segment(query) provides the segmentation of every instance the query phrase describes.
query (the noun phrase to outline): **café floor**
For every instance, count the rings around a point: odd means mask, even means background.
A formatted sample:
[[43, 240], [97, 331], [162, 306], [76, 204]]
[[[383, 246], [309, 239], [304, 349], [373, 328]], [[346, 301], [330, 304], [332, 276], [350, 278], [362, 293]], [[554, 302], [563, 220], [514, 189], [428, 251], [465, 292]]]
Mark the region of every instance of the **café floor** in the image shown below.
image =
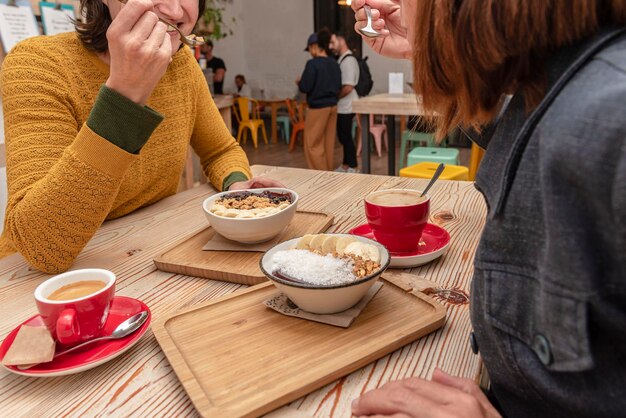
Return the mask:
[[[271, 142], [267, 145], [260, 143], [257, 149], [253, 148], [251, 141], [242, 146], [247, 155], [251, 165], [264, 165], [299, 168], [307, 168], [306, 160], [302, 146], [300, 141], [294, 152], [288, 154], [288, 145], [281, 141], [275, 144]], [[374, 152], [371, 157], [371, 174], [382, 175], [387, 175], [387, 153], [384, 149], [381, 158]], [[469, 166], [470, 152], [470, 148], [458, 148], [460, 152], [460, 161], [461, 165]], [[335, 149], [335, 167], [341, 163], [343, 156], [343, 147], [337, 142]], [[397, 141], [397, 156], [399, 156], [399, 141]], [[397, 165], [399, 161], [397, 158]]]

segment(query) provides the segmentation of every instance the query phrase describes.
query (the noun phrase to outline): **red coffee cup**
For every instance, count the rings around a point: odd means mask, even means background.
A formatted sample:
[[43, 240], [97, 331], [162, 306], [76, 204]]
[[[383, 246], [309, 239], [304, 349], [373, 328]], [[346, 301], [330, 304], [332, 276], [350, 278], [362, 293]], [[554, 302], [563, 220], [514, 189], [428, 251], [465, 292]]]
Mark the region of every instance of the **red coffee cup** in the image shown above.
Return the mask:
[[[110, 307], [115, 291], [116, 275], [107, 270], [97, 269], [84, 269], [64, 273], [50, 278], [38, 286], [34, 294], [38, 310], [43, 320], [55, 340], [64, 345], [72, 345], [95, 338], [101, 335], [104, 326], [108, 317]], [[65, 300], [49, 299], [63, 291], [67, 295], [84, 293], [99, 286], [92, 286], [97, 282], [103, 282], [104, 286], [83, 296]], [[87, 286], [91, 283], [92, 287]]]
[[406, 253], [415, 252], [418, 248], [421, 236], [429, 216], [429, 196], [420, 197], [421, 192], [415, 190], [395, 189], [375, 191], [365, 198], [365, 210], [367, 220], [377, 241], [382, 244], [392, 253]]

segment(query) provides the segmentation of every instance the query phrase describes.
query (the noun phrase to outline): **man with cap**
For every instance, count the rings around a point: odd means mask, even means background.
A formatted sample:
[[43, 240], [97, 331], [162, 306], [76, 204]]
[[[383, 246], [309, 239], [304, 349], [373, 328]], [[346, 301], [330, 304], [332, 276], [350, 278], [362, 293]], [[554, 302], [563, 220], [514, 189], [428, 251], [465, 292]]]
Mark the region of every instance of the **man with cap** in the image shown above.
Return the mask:
[[334, 149], [337, 118], [337, 105], [341, 88], [341, 74], [339, 66], [336, 61], [328, 56], [328, 51], [331, 35], [327, 29], [323, 29], [308, 37], [306, 50], [313, 56], [307, 63], [301, 77], [296, 82], [301, 92], [307, 95], [308, 110], [305, 121], [304, 140], [304, 149], [308, 167], [312, 169], [329, 171], [334, 169]]

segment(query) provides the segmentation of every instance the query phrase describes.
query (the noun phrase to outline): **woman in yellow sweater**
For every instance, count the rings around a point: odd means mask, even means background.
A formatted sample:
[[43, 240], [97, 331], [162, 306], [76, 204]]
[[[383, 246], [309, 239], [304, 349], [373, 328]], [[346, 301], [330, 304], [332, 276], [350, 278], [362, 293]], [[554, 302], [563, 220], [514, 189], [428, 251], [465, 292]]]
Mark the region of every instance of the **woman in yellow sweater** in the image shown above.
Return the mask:
[[205, 80], [189, 49], [182, 46], [177, 34], [158, 20], [158, 16], [173, 23], [186, 34], [190, 34], [204, 5], [202, 0], [128, 0], [126, 6], [114, 0], [81, 0], [81, 7], [86, 13], [86, 22], [77, 25], [77, 33], [32, 38], [17, 45], [5, 59], [0, 77], [5, 123], [5, 137], [7, 157], [8, 201], [3, 233], [0, 239], [0, 258], [18, 250], [35, 268], [51, 273], [67, 270], [104, 220], [119, 217], [174, 194], [185, 163], [188, 145], [199, 155], [204, 172], [218, 190], [277, 185], [269, 179], [252, 179], [247, 158], [226, 128], [211, 97]]

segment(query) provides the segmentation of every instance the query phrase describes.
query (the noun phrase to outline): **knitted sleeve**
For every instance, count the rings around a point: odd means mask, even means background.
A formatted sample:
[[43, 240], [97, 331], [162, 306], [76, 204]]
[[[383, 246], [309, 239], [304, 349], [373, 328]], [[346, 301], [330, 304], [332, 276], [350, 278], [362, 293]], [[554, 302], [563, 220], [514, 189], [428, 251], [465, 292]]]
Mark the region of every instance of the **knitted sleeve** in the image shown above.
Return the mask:
[[244, 173], [248, 178], [252, 177], [247, 157], [244, 151], [235, 140], [225, 124], [216, 105], [210, 95], [207, 83], [198, 65], [194, 65], [190, 68], [194, 74], [197, 95], [196, 112], [196, 118], [191, 140], [191, 145], [200, 158], [204, 173], [216, 189], [221, 190], [226, 177], [235, 172]]
[[8, 202], [4, 228], [14, 246], [32, 266], [45, 272], [54, 273], [66, 270], [103, 222], [113, 203], [128, 166], [138, 157], [125, 151], [99, 136], [85, 125], [79, 126], [72, 105], [72, 92], [67, 91], [63, 67], [62, 59], [56, 60], [38, 48], [33, 50], [27, 42], [19, 45], [6, 57], [0, 77], [0, 83], [5, 121], [5, 136], [7, 160]]

